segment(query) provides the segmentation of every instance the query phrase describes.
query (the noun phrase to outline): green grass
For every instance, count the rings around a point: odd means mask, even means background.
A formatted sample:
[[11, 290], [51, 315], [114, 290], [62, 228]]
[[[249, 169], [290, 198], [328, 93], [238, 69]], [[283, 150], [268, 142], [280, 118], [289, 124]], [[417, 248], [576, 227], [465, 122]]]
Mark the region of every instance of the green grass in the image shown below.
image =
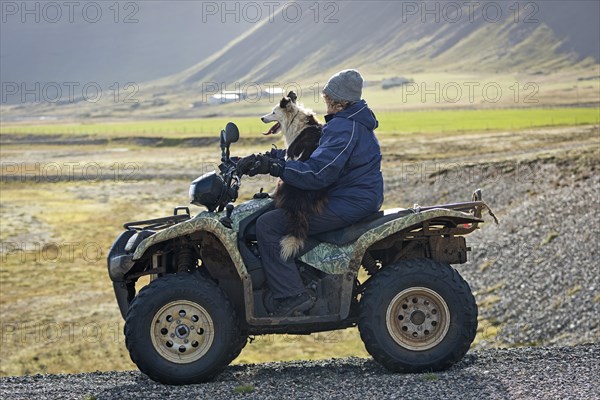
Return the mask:
[[600, 123], [600, 112], [593, 108], [546, 108], [542, 109], [507, 109], [439, 111], [417, 111], [404, 113], [400, 112], [383, 113], [378, 115], [379, 124], [383, 133], [411, 133], [415, 132], [432, 133], [465, 131], [502, 130], [518, 130], [536, 127], [569, 125], [594, 124]]
[[582, 288], [581, 285], [575, 285], [567, 290], [567, 296], [569, 297], [573, 296], [580, 291], [581, 291]]
[[493, 343], [495, 347], [500, 347], [504, 344], [497, 340], [497, 336], [502, 328], [498, 322], [494, 320], [483, 319], [480, 315], [478, 318], [478, 325], [477, 329], [476, 336], [470, 347], [473, 348], [483, 341]]
[[[600, 123], [600, 111], [596, 108], [541, 108], [537, 109], [495, 109], [473, 110], [399, 111], [377, 113], [379, 124], [378, 134], [388, 135], [416, 133], [466, 132], [479, 131], [521, 130], [529, 128], [549, 126], [568, 126]], [[238, 125], [242, 136], [255, 136], [266, 130], [267, 126], [260, 121], [258, 117], [236, 117], [229, 118], [178, 119], [166, 120], [147, 120], [126, 122], [76, 123], [36, 124], [1, 124], [0, 134], [39, 134], [92, 135], [116, 137], [144, 136], [183, 137], [216, 136], [228, 121], [233, 121]]]
[[438, 380], [438, 376], [436, 374], [432, 373], [426, 373], [422, 376], [423, 378], [423, 380], [427, 382], [428, 381], [436, 381]]
[[479, 270], [480, 272], [484, 272], [487, 269], [493, 265], [494, 261], [495, 260], [486, 260], [480, 265]]
[[550, 243], [559, 236], [559, 233], [555, 232], [549, 232], [542, 242], [542, 245], [546, 245]]
[[[75, 123], [32, 125], [10, 125], [4, 124], [0, 129], [0, 133], [58, 134], [75, 135], [94, 135], [116, 137], [141, 136], [145, 137], [162, 136], [180, 137], [185, 136], [210, 136], [217, 135], [231, 119], [224, 118], [206, 118], [200, 119], [149, 120], [126, 122]], [[238, 126], [242, 134], [249, 133], [257, 134], [268, 127], [257, 118], [243, 117], [238, 117], [233, 120]]]
[[237, 386], [232, 390], [237, 394], [245, 394], [254, 392], [255, 389], [254, 386], [247, 384], [243, 385]]

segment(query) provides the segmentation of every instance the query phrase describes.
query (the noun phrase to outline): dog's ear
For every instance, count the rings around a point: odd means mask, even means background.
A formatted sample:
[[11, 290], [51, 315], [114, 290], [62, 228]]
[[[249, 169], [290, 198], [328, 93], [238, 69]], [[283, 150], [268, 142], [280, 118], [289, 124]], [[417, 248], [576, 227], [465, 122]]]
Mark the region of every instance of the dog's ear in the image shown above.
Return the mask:
[[293, 103], [296, 103], [297, 97], [296, 93], [292, 91], [290, 91], [287, 96]]
[[286, 97], [283, 97], [280, 102], [280, 107], [285, 109], [290, 102], [291, 101], [290, 98]]

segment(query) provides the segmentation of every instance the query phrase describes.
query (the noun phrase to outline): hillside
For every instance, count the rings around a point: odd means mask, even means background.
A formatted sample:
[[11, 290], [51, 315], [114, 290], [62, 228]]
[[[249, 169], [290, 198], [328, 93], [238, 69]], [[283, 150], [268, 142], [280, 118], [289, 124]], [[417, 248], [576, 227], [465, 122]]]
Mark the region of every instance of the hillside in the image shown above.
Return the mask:
[[339, 9], [330, 9], [331, 17], [320, 16], [331, 23], [315, 23], [313, 10], [307, 2], [303, 4], [302, 18], [292, 25], [284, 19], [284, 7], [272, 22], [264, 21], [247, 34], [230, 43], [225, 49], [203, 62], [173, 77], [173, 83], [193, 85], [213, 80], [227, 82], [307, 81], [316, 77], [326, 77], [344, 65], [350, 65], [376, 75], [387, 75], [393, 73], [413, 73], [425, 70], [435, 71], [536, 72], [550, 73], [555, 70], [568, 67], [588, 57], [597, 62], [600, 58], [600, 50], [594, 38], [599, 36], [598, 28], [599, 3], [589, 1], [564, 3], [551, 1], [536, 3], [538, 8], [533, 8], [530, 2], [513, 3], [481, 2], [482, 6], [472, 9], [466, 6], [459, 10], [437, 2], [421, 3], [378, 1], [339, 2]]
[[[366, 95], [372, 106], [381, 109], [460, 107], [523, 107], [547, 105], [599, 104], [600, 49], [596, 38], [600, 36], [600, 3], [595, 1], [494, 2], [482, 0], [476, 8], [469, 3], [367, 1], [286, 3], [271, 13], [263, 10], [260, 22], [249, 22], [246, 9], [241, 7], [238, 16], [213, 15], [202, 28], [191, 28], [196, 22], [193, 17], [183, 18], [185, 9], [169, 12], [180, 17], [163, 25], [155, 9], [145, 25], [136, 26], [134, 39], [127, 35], [108, 35], [117, 46], [102, 38], [104, 30], [98, 28], [94, 36], [88, 26], [83, 32], [84, 42], [94, 43], [98, 39], [103, 45], [90, 58], [105, 71], [118, 64], [122, 82], [147, 80], [134, 89], [121, 87], [118, 99], [113, 90], [105, 86], [101, 101], [92, 101], [79, 94], [74, 101], [42, 101], [37, 105], [23, 104], [3, 108], [3, 120], [32, 119], [42, 116], [56, 118], [198, 117], [220, 115], [261, 115], [269, 105], [253, 100], [231, 105], [209, 105], [209, 96], [223, 90], [238, 90], [251, 97], [274, 82], [282, 86], [302, 88], [307, 103], [320, 101], [318, 94], [329, 76], [339, 69], [351, 67], [360, 69], [367, 79]], [[398, 90], [381, 91], [381, 79], [405, 75], [440, 95], [446, 85], [459, 85], [465, 93], [472, 82], [481, 87], [489, 83], [500, 86], [504, 94], [499, 101], [486, 101], [480, 87], [472, 100], [465, 94], [459, 101], [448, 101], [448, 97], [406, 100]], [[77, 77], [85, 76], [85, 67], [69, 70]], [[193, 32], [198, 43], [197, 58], [190, 36]], [[181, 67], [195, 57], [200, 62], [187, 68]], [[132, 28], [117, 26], [116, 32], [126, 33]], [[123, 53], [132, 48], [136, 57]], [[158, 70], [163, 70], [162, 78], [156, 79]], [[102, 50], [103, 46], [113, 50], [112, 54]], [[26, 71], [33, 63], [23, 63]], [[513, 93], [517, 82], [520, 93]], [[533, 93], [533, 101], [527, 101]]]

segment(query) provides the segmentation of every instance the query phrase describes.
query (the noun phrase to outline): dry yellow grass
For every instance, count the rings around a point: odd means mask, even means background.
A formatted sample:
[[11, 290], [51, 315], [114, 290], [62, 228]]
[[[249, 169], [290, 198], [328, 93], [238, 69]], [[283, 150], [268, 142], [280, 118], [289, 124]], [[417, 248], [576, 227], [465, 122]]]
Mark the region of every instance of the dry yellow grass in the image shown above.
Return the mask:
[[[52, 163], [98, 163], [102, 168], [133, 163], [138, 174], [129, 179], [120, 176], [107, 180], [86, 179], [55, 183], [18, 180], [8, 176], [4, 170], [0, 184], [0, 239], [2, 246], [0, 265], [0, 375], [44, 373], [70, 373], [101, 370], [135, 369], [124, 346], [123, 325], [106, 271], [105, 257], [109, 247], [125, 221], [168, 215], [174, 206], [187, 204], [187, 187], [191, 180], [215, 165], [219, 156], [217, 148], [157, 148], [110, 144], [106, 146], [77, 147], [72, 145], [52, 146], [7, 145], [0, 148], [3, 163], [47, 164]], [[493, 132], [445, 135], [432, 135], [426, 139], [415, 136], [399, 139], [384, 137], [381, 142], [385, 156], [384, 171], [393, 171], [408, 160], [442, 160], [485, 152], [491, 160], [515, 156], [513, 152], [551, 155], [566, 144], [583, 148], [597, 143], [597, 126], [573, 129], [563, 128], [553, 130], [498, 133]], [[236, 363], [367, 355], [355, 328], [342, 331], [302, 336], [260, 336], [242, 352]], [[276, 181], [265, 177], [244, 181], [240, 200], [246, 199], [259, 188], [271, 189]], [[488, 321], [482, 321], [477, 340], [493, 341], [498, 327]], [[233, 153], [242, 155], [268, 149], [255, 145], [247, 147], [233, 147]], [[389, 197], [384, 207], [406, 206], [400, 196]], [[491, 289], [483, 305], [496, 301]], [[200, 208], [192, 207], [192, 213], [199, 212]]]

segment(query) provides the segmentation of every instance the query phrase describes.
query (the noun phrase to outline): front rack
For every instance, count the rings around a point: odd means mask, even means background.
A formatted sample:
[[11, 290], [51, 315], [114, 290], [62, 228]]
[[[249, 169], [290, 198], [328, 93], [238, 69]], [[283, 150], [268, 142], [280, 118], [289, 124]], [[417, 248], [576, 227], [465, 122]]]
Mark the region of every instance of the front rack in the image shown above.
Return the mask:
[[[124, 229], [137, 231], [146, 230], [153, 230], [155, 231], [164, 229], [179, 223], [190, 219], [191, 217], [190, 212], [188, 207], [176, 207], [172, 216], [158, 218], [146, 220], [128, 222], [123, 225]], [[178, 211], [185, 211], [185, 214], [179, 214]]]

